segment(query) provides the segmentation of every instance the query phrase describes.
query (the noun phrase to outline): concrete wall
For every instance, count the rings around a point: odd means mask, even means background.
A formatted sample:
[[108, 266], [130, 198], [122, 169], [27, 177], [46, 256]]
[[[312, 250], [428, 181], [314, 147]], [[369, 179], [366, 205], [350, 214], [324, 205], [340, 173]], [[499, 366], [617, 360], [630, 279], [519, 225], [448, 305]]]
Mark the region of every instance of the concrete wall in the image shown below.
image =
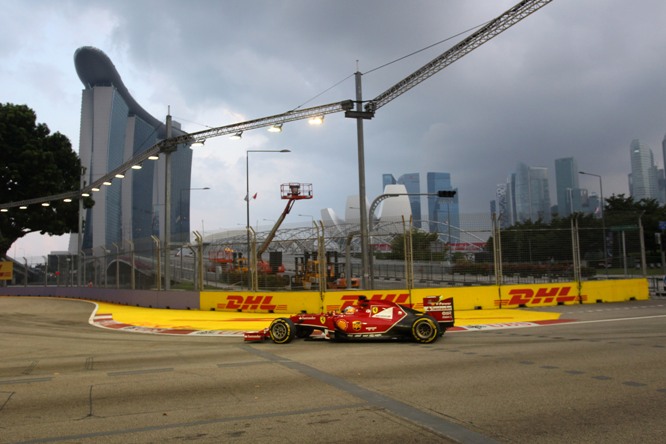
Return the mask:
[[119, 289], [110, 289], [79, 287], [43, 287], [10, 287], [0, 288], [0, 294], [10, 296], [44, 296], [61, 297], [82, 299], [127, 305], [155, 308], [188, 309], [196, 310], [200, 309], [200, 292], [184, 291], [127, 290]]

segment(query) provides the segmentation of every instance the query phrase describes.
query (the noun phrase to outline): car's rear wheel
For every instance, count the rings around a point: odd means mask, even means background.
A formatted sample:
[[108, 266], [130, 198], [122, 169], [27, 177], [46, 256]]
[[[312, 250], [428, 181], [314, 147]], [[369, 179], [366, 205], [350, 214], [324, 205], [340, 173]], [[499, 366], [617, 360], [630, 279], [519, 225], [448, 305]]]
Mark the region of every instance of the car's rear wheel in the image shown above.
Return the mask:
[[289, 319], [285, 318], [278, 318], [273, 320], [269, 327], [269, 333], [272, 341], [277, 344], [283, 344], [291, 342], [295, 335], [295, 330], [293, 322]]
[[413, 323], [411, 330], [412, 336], [416, 342], [423, 343], [431, 343], [437, 340], [440, 335], [438, 326], [436, 321], [428, 316], [418, 317]]

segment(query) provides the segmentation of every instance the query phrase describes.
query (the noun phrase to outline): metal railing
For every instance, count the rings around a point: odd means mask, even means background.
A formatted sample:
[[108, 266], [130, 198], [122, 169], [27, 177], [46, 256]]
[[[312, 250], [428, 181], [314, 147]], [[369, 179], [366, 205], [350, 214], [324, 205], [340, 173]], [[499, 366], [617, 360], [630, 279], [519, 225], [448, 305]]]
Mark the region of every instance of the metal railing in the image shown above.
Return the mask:
[[[501, 228], [490, 216], [468, 217], [467, 228], [443, 226], [440, 233], [415, 229], [409, 221], [386, 221], [376, 224], [371, 233], [371, 288], [390, 289], [555, 282], [634, 277], [649, 277], [654, 291], [663, 291], [664, 266], [661, 246], [649, 241], [651, 233], [645, 234], [638, 217], [604, 228], [573, 220], [559, 225], [525, 224], [518, 227]], [[246, 231], [237, 231], [205, 240], [198, 232], [194, 232], [194, 243], [172, 244], [167, 252], [162, 241], [155, 236], [130, 242], [120, 242], [74, 254], [52, 255], [15, 261], [12, 285], [85, 286], [122, 289], [165, 289], [164, 276], [170, 276], [171, 288], [188, 290], [213, 289], [263, 290], [298, 289], [306, 271], [312, 284], [308, 288], [339, 288], [340, 277], [359, 277], [362, 271], [358, 224], [330, 226], [317, 222], [314, 227], [284, 228], [278, 232], [268, 250], [269, 260], [261, 263], [247, 255]], [[252, 230], [252, 246], [262, 241], [269, 232]], [[420, 221], [421, 226], [433, 227], [432, 222]], [[165, 262], [170, 264], [169, 274], [164, 267]], [[345, 285], [352, 285], [352, 278], [345, 280]]]

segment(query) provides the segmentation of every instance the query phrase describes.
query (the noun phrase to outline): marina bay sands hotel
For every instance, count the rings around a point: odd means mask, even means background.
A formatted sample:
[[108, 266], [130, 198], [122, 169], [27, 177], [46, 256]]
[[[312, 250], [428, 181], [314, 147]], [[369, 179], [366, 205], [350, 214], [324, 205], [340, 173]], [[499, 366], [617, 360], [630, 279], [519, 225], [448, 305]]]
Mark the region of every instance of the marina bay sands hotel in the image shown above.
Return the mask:
[[[123, 178], [117, 178], [108, 183], [101, 192], [93, 193], [94, 206], [86, 211], [83, 217], [82, 251], [94, 251], [99, 247], [110, 249], [114, 244], [121, 247], [123, 242], [133, 241], [137, 250], [151, 247], [151, 235], [164, 239], [166, 217], [170, 218], [170, 240], [175, 241], [190, 237], [189, 213], [192, 153], [187, 145], [179, 145], [177, 150], [170, 155], [171, 172], [169, 176], [171, 184], [170, 215], [165, 215], [165, 155], [155, 160], [147, 160], [137, 169], [129, 170]], [[77, 73], [84, 86], [82, 98], [79, 154], [83, 168], [82, 185], [91, 183], [167, 137], [166, 124], [148, 113], [132, 97], [112, 62], [101, 50], [91, 47], [81, 47], [75, 52], [74, 61]], [[172, 136], [184, 134], [177, 122], [172, 123]], [[70, 251], [77, 251], [75, 234], [70, 241]]]

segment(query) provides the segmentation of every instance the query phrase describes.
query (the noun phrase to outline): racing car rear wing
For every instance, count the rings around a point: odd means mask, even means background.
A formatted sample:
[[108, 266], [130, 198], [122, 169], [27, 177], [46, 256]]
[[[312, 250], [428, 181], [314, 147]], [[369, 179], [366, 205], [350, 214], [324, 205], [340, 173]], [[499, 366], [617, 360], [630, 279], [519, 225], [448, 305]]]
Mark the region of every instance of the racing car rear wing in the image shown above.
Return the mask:
[[450, 297], [445, 299], [440, 296], [428, 296], [423, 299], [423, 304], [424, 310], [427, 314], [435, 319], [442, 327], [447, 328], [453, 327], [455, 319], [453, 298]]

